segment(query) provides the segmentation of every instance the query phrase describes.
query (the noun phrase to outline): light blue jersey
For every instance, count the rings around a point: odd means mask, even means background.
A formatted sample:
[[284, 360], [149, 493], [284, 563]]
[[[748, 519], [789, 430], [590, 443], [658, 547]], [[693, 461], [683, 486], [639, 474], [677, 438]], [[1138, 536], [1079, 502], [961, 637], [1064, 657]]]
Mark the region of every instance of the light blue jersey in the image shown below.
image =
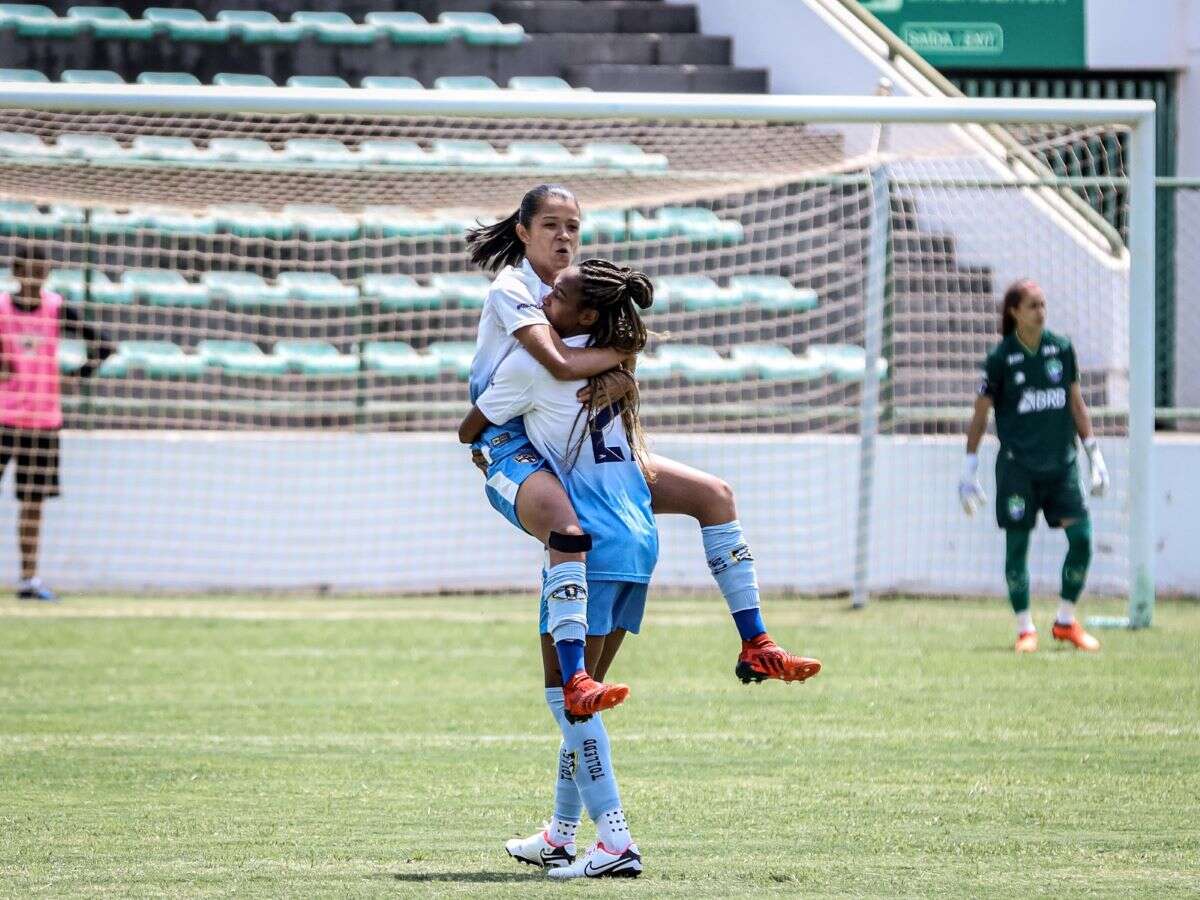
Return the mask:
[[[561, 480], [583, 529], [594, 539], [587, 561], [588, 580], [622, 581], [648, 583], [658, 557], [658, 535], [648, 486], [630, 448], [620, 417], [606, 411], [599, 415], [592, 431], [586, 431], [587, 423], [576, 394], [586, 381], [558, 381], [521, 348], [510, 353], [495, 372], [491, 383], [475, 402], [488, 421], [502, 423], [523, 415], [527, 437]], [[576, 336], [564, 341], [570, 347], [588, 346], [588, 336]]]

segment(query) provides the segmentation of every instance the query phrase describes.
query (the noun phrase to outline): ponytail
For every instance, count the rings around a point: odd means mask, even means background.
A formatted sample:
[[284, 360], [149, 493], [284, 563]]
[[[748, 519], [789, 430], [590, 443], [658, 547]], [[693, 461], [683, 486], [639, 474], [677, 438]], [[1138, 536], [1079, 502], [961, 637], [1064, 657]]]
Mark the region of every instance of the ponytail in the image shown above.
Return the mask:
[[564, 186], [552, 184], [540, 184], [526, 193], [516, 211], [495, 224], [468, 229], [466, 239], [469, 255], [472, 263], [488, 272], [494, 272], [506, 266], [516, 265], [525, 257], [525, 246], [516, 230], [518, 225], [528, 228], [544, 202], [551, 196], [556, 196], [571, 202], [577, 202], [571, 191]]

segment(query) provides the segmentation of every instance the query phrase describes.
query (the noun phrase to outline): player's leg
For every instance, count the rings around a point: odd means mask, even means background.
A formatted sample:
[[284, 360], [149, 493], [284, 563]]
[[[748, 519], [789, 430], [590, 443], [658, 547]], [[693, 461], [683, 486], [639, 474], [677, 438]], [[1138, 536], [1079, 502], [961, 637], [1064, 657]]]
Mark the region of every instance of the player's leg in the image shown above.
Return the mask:
[[25, 432], [20, 434], [16, 453], [17, 461], [16, 489], [19, 503], [18, 524], [18, 543], [21, 560], [21, 575], [17, 595], [21, 599], [55, 601], [58, 597], [37, 578], [42, 518], [44, 500], [59, 495], [58, 469], [59, 445], [57, 432]]
[[817, 674], [821, 666], [819, 661], [787, 653], [769, 637], [762, 616], [754, 560], [738, 521], [734, 492], [726, 482], [712, 475], [655, 453], [649, 461], [657, 477], [650, 487], [655, 514], [680, 514], [695, 518], [700, 525], [705, 554], [711, 572], [726, 601], [742, 641], [742, 650], [735, 668], [736, 675], [745, 683], [762, 681], [768, 678], [801, 682]]
[[1032, 480], [1024, 469], [1004, 459], [1005, 454], [1000, 452], [996, 467], [996, 513], [998, 526], [1004, 531], [1006, 544], [1005, 563], [1005, 577], [1010, 604], [1015, 617], [1017, 636], [1015, 647], [1017, 653], [1034, 652], [1037, 648], [1037, 635], [1030, 609], [1030, 583], [1028, 567], [1028, 552], [1031, 533], [1036, 520], [1039, 503]]
[[1068, 544], [1061, 572], [1060, 602], [1052, 632], [1056, 640], [1068, 642], [1080, 649], [1094, 651], [1100, 648], [1099, 641], [1084, 630], [1075, 617], [1076, 606], [1085, 584], [1092, 553], [1092, 530], [1091, 521], [1080, 485], [1076, 468], [1072, 466], [1063, 477], [1046, 486], [1045, 515], [1051, 527], [1063, 527]]

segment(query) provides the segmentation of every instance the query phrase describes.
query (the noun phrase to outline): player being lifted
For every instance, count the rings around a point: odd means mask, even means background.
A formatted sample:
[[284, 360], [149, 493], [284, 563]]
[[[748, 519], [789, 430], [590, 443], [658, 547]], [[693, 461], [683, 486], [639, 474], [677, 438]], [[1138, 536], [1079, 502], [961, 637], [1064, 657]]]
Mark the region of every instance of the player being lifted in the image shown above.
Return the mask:
[[989, 411], [994, 407], [1000, 447], [996, 463], [996, 521], [1006, 535], [1005, 572], [1009, 597], [1017, 621], [1016, 653], [1037, 651], [1037, 633], [1031, 617], [1027, 557], [1031, 530], [1041, 509], [1049, 527], [1065, 529], [1068, 546], [1061, 573], [1061, 600], [1051, 635], [1084, 650], [1099, 650], [1099, 642], [1084, 630], [1075, 617], [1076, 604], [1083, 589], [1092, 552], [1091, 522], [1080, 487], [1076, 459], [1076, 434], [1081, 438], [1089, 460], [1091, 494], [1102, 497], [1110, 481], [1081, 391], [1074, 348], [1067, 338], [1045, 330], [1046, 300], [1040, 287], [1029, 279], [1012, 284], [1004, 296], [1001, 315], [1002, 339], [986, 357], [982, 382], [967, 435], [966, 458], [959, 486], [959, 497], [968, 515], [987, 500], [978, 479], [977, 447], [986, 430]]
[[[555, 814], [546, 829], [527, 839], [509, 841], [505, 848], [512, 857], [551, 870], [551, 877], [636, 877], [642, 870], [640, 854], [630, 838], [613, 770], [608, 735], [598, 714], [579, 722], [564, 709], [563, 678], [570, 684], [584, 672], [584, 656], [569, 659], [562, 652], [564, 639], [586, 647], [587, 668], [603, 677], [627, 632], [639, 632], [649, 581], [658, 556], [658, 534], [642, 464], [646, 463], [637, 411], [637, 389], [628, 375], [619, 401], [597, 384], [582, 407], [577, 395], [584, 381], [559, 381], [528, 352], [518, 347], [502, 361], [459, 429], [460, 440], [471, 444], [487, 427], [522, 417], [524, 433], [564, 490], [591, 545], [587, 557], [586, 590], [564, 591], [553, 586], [585, 582], [583, 562], [563, 562], [548, 572], [539, 615], [546, 699], [564, 737], [556, 760]], [[648, 334], [637, 311], [651, 306], [654, 291], [646, 275], [599, 259], [560, 271], [540, 310], [568, 348], [606, 347], [631, 356], [643, 349]], [[597, 842], [582, 859], [575, 856], [575, 833], [583, 806], [597, 826]]]
[[[517, 210], [498, 223], [468, 232], [471, 260], [488, 271], [498, 271], [482, 311], [470, 382], [471, 401], [477, 400], [501, 361], [519, 345], [556, 379], [577, 380], [609, 371], [624, 361], [613, 348], [566, 347], [553, 332], [541, 307], [556, 277], [571, 264], [579, 248], [581, 215], [575, 196], [563, 186], [541, 184], [525, 194]], [[737, 626], [743, 645], [734, 671], [743, 681], [773, 679], [803, 681], [820, 671], [819, 661], [788, 654], [769, 637], [762, 619], [754, 563], [738, 521], [733, 490], [721, 479], [653, 453], [647, 463], [656, 476], [650, 486], [654, 513], [691, 515], [699, 523], [707, 561]], [[514, 525], [530, 533], [549, 549], [549, 574], [543, 596], [556, 592], [586, 594], [585, 555], [590, 543], [562, 486], [527, 437], [519, 416], [508, 422], [487, 427], [474, 445], [477, 461], [486, 472], [486, 492], [491, 505]], [[584, 715], [617, 705], [629, 694], [625, 686], [597, 684], [585, 673], [566, 687], [566, 707], [571, 714]], [[582, 649], [556, 633], [564, 678], [568, 678]]]

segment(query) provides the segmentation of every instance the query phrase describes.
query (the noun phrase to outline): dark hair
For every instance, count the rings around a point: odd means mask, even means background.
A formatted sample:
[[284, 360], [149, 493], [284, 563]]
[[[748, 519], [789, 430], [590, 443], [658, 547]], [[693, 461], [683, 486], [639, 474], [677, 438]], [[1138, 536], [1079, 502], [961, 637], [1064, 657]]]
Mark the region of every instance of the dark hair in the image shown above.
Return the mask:
[[517, 233], [517, 224], [528, 228], [546, 200], [553, 196], [577, 203], [575, 196], [568, 188], [560, 185], [542, 183], [525, 194], [517, 210], [504, 219], [492, 225], [476, 227], [467, 231], [466, 240], [471, 262], [487, 271], [494, 272], [507, 265], [515, 265], [525, 256], [525, 247]]
[[1010, 285], [1006, 291], [1002, 302], [1000, 330], [1003, 337], [1012, 333], [1016, 328], [1016, 321], [1013, 313], [1020, 305], [1022, 301], [1039, 290], [1037, 283], [1031, 279], [1020, 279]]

